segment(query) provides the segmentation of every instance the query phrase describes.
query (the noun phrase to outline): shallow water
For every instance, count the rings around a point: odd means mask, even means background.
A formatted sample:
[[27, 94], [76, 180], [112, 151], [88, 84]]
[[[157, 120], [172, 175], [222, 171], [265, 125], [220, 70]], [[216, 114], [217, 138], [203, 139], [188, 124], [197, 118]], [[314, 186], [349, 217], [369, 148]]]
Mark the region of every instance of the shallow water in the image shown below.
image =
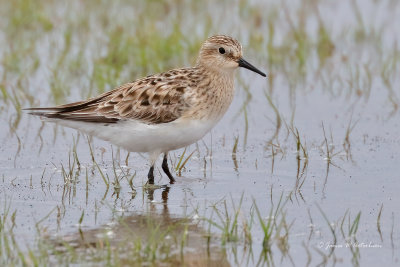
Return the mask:
[[[171, 50], [153, 54], [157, 57], [167, 55], [164, 64], [143, 63], [147, 69], [140, 68], [130, 59], [119, 66], [118, 55], [109, 62], [107, 55], [107, 39], [114, 28], [122, 27], [122, 43], [142, 30], [123, 26], [135, 20], [128, 13], [152, 10], [157, 3], [131, 6], [122, 1], [115, 4], [94, 8], [85, 26], [74, 25], [74, 10], [78, 20], [86, 21], [81, 12], [94, 6], [92, 2], [79, 11], [79, 3], [64, 5], [52, 3], [40, 10], [38, 17], [54, 9], [56, 13], [47, 17], [54, 23], [63, 18], [68, 18], [49, 32], [41, 33], [33, 39], [40, 64], [35, 71], [29, 70], [36, 57], [21, 51], [20, 59], [27, 59], [25, 66], [17, 60], [5, 60], [14, 48], [8, 44], [2, 53], [3, 92], [1, 112], [0, 183], [3, 210], [16, 211], [12, 231], [14, 237], [24, 249], [32, 247], [39, 240], [72, 242], [80, 249], [83, 235], [89, 243], [97, 243], [99, 233], [112, 227], [111, 243], [119, 243], [122, 237], [136, 231], [147, 237], [152, 234], [133, 224], [125, 223], [150, 217], [162, 224], [170, 225], [165, 216], [173, 221], [186, 220], [194, 227], [187, 235], [197, 242], [183, 249], [187, 255], [196, 252], [194, 257], [203, 258], [208, 232], [212, 234], [212, 244], [220, 265], [257, 265], [298, 266], [324, 264], [375, 266], [379, 264], [394, 266], [399, 265], [399, 172], [400, 130], [398, 109], [399, 101], [399, 18], [400, 8], [397, 2], [347, 1], [340, 3], [325, 1], [310, 3], [299, 1], [292, 5], [257, 1], [235, 5], [223, 2], [215, 6], [209, 3], [191, 5], [185, 2], [181, 7], [185, 14], [175, 19], [174, 5], [163, 4], [169, 15], [164, 21], [150, 13], [141, 26], [161, 31], [166, 21], [182, 23], [180, 40], [189, 33], [195, 34], [181, 45], [162, 43]], [[175, 184], [153, 190], [144, 189], [149, 164], [143, 155], [130, 154], [126, 165], [127, 153], [96, 138], [90, 141], [98, 167], [93, 163], [87, 138], [73, 130], [46, 124], [21, 112], [21, 107], [44, 105], [74, 101], [145, 74], [193, 62], [203, 37], [220, 29], [242, 40], [247, 60], [268, 73], [268, 80], [246, 70], [238, 70], [235, 99], [227, 114], [214, 130], [201, 141], [187, 148], [185, 158], [195, 150]], [[238, 240], [224, 241], [223, 231], [217, 227], [238, 213]], [[256, 212], [257, 205], [264, 223], [272, 219], [275, 225], [269, 247], [263, 246], [264, 234]], [[317, 48], [326, 45], [318, 28], [321, 24], [323, 20], [334, 48], [325, 53]], [[148, 45], [149, 39], [138, 36], [129, 45], [134, 52]], [[207, 18], [226, 12], [240, 15], [230, 21], [218, 19], [207, 24]], [[33, 37], [14, 35], [6, 31], [1, 34], [1, 43], [9, 44], [12, 37], [22, 41]], [[63, 33], [71, 26], [73, 39], [67, 51]], [[156, 184], [165, 185], [169, 180], [156, 169]], [[171, 153], [171, 166], [176, 166], [183, 149]], [[37, 28], [20, 25], [21, 35], [28, 34]], [[109, 187], [104, 183], [99, 168], [110, 178]], [[114, 185], [115, 171], [121, 179], [119, 191]], [[210, 11], [204, 22], [194, 25], [208, 12], [195, 12], [199, 9]], [[91, 74], [97, 71], [106, 78], [103, 88], [98, 76]], [[143, 54], [152, 62], [151, 53], [158, 47], [152, 47]], [[120, 76], [110, 72], [117, 67], [122, 66]], [[115, 21], [110, 21], [119, 10], [123, 10]], [[12, 24], [1, 21], [9, 30]], [[271, 40], [271, 26], [276, 33]], [[74, 160], [74, 150], [81, 168]], [[172, 60], [170, 53], [179, 53]], [[7, 62], [14, 62], [18, 71]], [[66, 58], [59, 63], [65, 50]], [[237, 139], [237, 151], [232, 152]], [[354, 221], [360, 212], [359, 223]], [[174, 236], [182, 233], [179, 227]], [[132, 188], [128, 180], [133, 176]], [[178, 251], [179, 244], [171, 247]], [[301, 145], [297, 144], [297, 132]]]

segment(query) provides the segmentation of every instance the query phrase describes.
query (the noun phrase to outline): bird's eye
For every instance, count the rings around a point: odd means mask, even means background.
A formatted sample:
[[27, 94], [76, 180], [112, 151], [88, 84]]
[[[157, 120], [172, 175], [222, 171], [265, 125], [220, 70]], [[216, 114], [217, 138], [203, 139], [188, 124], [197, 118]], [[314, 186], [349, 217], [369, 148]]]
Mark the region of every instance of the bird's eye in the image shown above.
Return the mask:
[[225, 49], [222, 47], [219, 48], [219, 53], [221, 54], [225, 54]]

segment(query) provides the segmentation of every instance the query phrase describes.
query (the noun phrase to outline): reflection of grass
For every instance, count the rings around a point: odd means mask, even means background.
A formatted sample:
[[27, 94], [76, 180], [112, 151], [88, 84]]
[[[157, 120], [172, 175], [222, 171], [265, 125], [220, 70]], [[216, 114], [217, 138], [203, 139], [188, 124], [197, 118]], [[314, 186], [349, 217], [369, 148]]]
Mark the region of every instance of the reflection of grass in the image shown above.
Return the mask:
[[383, 241], [383, 240], [381, 228], [381, 217], [383, 208], [383, 204], [382, 203], [377, 217], [377, 230], [379, 234], [381, 241], [382, 243]]
[[185, 158], [184, 159], [186, 151], [187, 148], [185, 148], [182, 154], [179, 158], [178, 162], [175, 168], [175, 171], [177, 171], [178, 176], [182, 176], [182, 171], [184, 168], [186, 164], [193, 155], [196, 150], [193, 151]]
[[232, 198], [233, 210], [233, 214], [230, 214], [226, 201], [221, 202], [223, 203], [222, 211], [220, 211], [217, 205], [213, 205], [213, 210], [218, 217], [218, 221], [212, 220], [212, 215], [210, 219], [206, 219], [210, 224], [214, 226], [221, 231], [221, 241], [223, 246], [230, 242], [238, 242], [240, 239], [239, 226], [239, 222], [238, 220], [241, 213], [241, 209], [243, 198], [243, 194], [237, 207], [233, 204], [233, 200]]
[[235, 172], [236, 171], [238, 171], [237, 153], [237, 149], [239, 137], [235, 137], [235, 139], [233, 140], [235, 140], [232, 151], [232, 158], [234, 165]]
[[322, 124], [323, 135], [323, 139], [322, 146], [326, 148], [321, 150], [324, 153], [325, 157], [324, 159], [327, 161], [327, 169], [329, 169], [329, 166], [332, 165], [339, 168], [338, 166], [334, 164], [333, 159], [342, 151], [335, 152], [335, 148], [333, 139], [332, 132], [331, 132], [329, 142], [328, 140], [325, 129], [324, 123], [322, 121], [321, 126]]
[[[22, 249], [16, 240], [14, 231], [18, 216], [16, 212], [10, 213], [10, 203], [6, 201], [4, 205], [0, 219], [0, 248], [1, 252], [0, 263], [4, 265], [39, 265], [72, 263], [77, 264], [105, 264], [115, 266], [126, 265], [133, 266], [166, 264], [191, 266], [192, 261], [197, 263], [201, 257], [203, 261], [227, 267], [226, 250], [230, 250], [237, 265], [246, 266], [274, 266], [276, 262], [294, 262], [290, 254], [291, 250], [290, 239], [294, 237], [290, 230], [296, 221], [288, 222], [288, 215], [285, 209], [291, 195], [285, 196], [282, 192], [276, 205], [272, 201], [266, 211], [260, 208], [254, 199], [251, 209], [247, 210], [242, 207], [243, 201], [247, 196], [243, 194], [238, 202], [232, 199], [231, 204], [224, 200], [211, 206], [213, 211], [209, 218], [204, 217], [202, 221], [214, 229], [209, 228], [208, 232], [201, 227], [202, 223], [193, 221], [188, 217], [177, 219], [170, 217], [166, 205], [162, 214], [150, 212], [149, 214], [117, 217], [114, 224], [90, 230], [85, 229], [83, 224], [86, 219], [86, 211], [82, 210], [77, 220], [77, 232], [63, 236], [54, 236], [41, 224], [53, 216], [59, 217], [60, 210], [55, 214], [56, 207], [36, 222], [36, 243]], [[343, 242], [357, 243], [356, 235], [360, 224], [361, 211], [352, 219], [347, 211], [342, 218], [340, 228], [343, 236], [342, 240], [337, 236], [336, 231], [337, 223], [331, 222], [321, 208], [317, 205], [333, 236], [333, 245]], [[317, 250], [325, 264], [337, 262], [333, 246], [327, 255], [324, 248]], [[358, 248], [350, 246], [353, 265], [359, 265], [360, 252]], [[304, 242], [302, 243], [308, 254], [308, 262], [313, 261], [311, 250], [314, 244]], [[261, 242], [261, 251], [255, 256], [252, 247], [256, 242]], [[148, 205], [152, 206], [153, 195], [150, 196]], [[281, 258], [277, 257], [276, 251], [281, 252]], [[344, 229], [347, 221], [347, 231]], [[255, 231], [261, 235], [254, 235]]]
[[[142, 76], [179, 66], [192, 64], [201, 42], [216, 27], [223, 29], [224, 25], [215, 25], [207, 19], [199, 21], [194, 26], [186, 22], [187, 16], [172, 16], [175, 3], [149, 1], [131, 10], [132, 6], [123, 1], [118, 3], [86, 1], [84, 5], [71, 4], [63, 7], [64, 12], [61, 19], [51, 11], [60, 8], [58, 4], [44, 0], [33, 3], [29, 0], [19, 0], [9, 4], [3, 3], [3, 15], [7, 22], [5, 43], [0, 54], [1, 65], [4, 69], [0, 84], [0, 101], [12, 104], [16, 112], [9, 120], [9, 127], [15, 132], [21, 120], [21, 107], [39, 104], [39, 94], [49, 95], [40, 102], [64, 103], [71, 98], [91, 96]], [[281, 126], [282, 114], [278, 113], [277, 104], [272, 101], [279, 80], [285, 81], [284, 86], [290, 89], [290, 101], [294, 118], [296, 94], [305, 92], [304, 88], [322, 88], [334, 97], [347, 96], [363, 97], [367, 102], [371, 93], [379, 87], [372, 85], [383, 84], [387, 91], [388, 100], [392, 107], [391, 116], [398, 110], [399, 98], [394, 86], [398, 80], [397, 72], [400, 53], [395, 45], [390, 49], [383, 49], [383, 38], [379, 38], [382, 30], [370, 29], [358, 5], [354, 1], [352, 11], [355, 15], [354, 30], [343, 29], [334, 35], [321, 12], [324, 2], [315, 1], [289, 7], [285, 3], [269, 4], [266, 18], [260, 13], [262, 3], [249, 4], [242, 2], [239, 17], [248, 21], [249, 27], [254, 26], [254, 31], [232, 32], [244, 41], [248, 36], [250, 41], [246, 46], [245, 52], [257, 51], [257, 56], [265, 61], [269, 73], [266, 99], [276, 116], [276, 131], [267, 142], [267, 149], [272, 151], [273, 158], [280, 148], [272, 147], [272, 143], [279, 144], [277, 137]], [[242, 107], [244, 118], [243, 146], [246, 147], [251, 115], [250, 105], [253, 98], [249, 83], [244, 79], [238, 79], [240, 87], [244, 89], [245, 94]], [[344, 49], [337, 49], [338, 45], [352, 51], [351, 44], [347, 41], [353, 37], [371, 56], [368, 62], [360, 62], [357, 57], [342, 53]], [[195, 5], [182, 0], [178, 5], [181, 12], [194, 16], [195, 10], [219, 9], [225, 8], [224, 4], [218, 5], [202, 2]], [[31, 80], [44, 73], [48, 73], [39, 85], [29, 86]], [[332, 65], [340, 57], [341, 69], [348, 69], [344, 73]], [[130, 10], [129, 17], [124, 11], [116, 19], [115, 10]], [[306, 26], [311, 21], [316, 24], [311, 31]], [[166, 31], [161, 25], [170, 25]], [[373, 77], [376, 69], [380, 75]], [[49, 40], [50, 45], [43, 41]]]
[[[22, 117], [21, 108], [31, 105], [62, 103], [77, 98], [91, 96], [142, 76], [193, 63], [201, 42], [212, 33], [225, 32], [233, 35], [245, 44], [244, 49], [261, 69], [266, 67], [269, 75], [262, 104], [268, 105], [275, 117], [272, 121], [275, 127], [266, 143], [266, 150], [271, 153], [271, 174], [276, 163], [286, 155], [289, 145], [287, 139], [281, 140], [281, 127], [287, 113], [296, 113], [296, 96], [317, 90], [330, 95], [333, 102], [342, 97], [351, 99], [350, 106], [360, 100], [372, 103], [374, 94], [385, 95], [392, 116], [398, 112], [400, 97], [398, 90], [400, 53], [396, 43], [385, 43], [385, 22], [369, 25], [365, 15], [354, 0], [352, 12], [357, 21], [346, 25], [335, 23], [336, 33], [321, 12], [328, 1], [310, 1], [288, 7], [284, 2], [271, 3], [240, 1], [236, 19], [215, 19], [215, 14], [233, 11], [229, 1], [148, 1], [133, 5], [127, 1], [71, 1], [66, 5], [56, 1], [40, 0], [24, 0], [10, 1], [0, 0], [1, 25], [4, 32], [0, 45], [0, 110], [8, 124], [10, 132], [18, 143], [17, 156], [25, 140], [18, 130]], [[285, 255], [289, 255], [291, 235], [289, 231], [292, 224], [286, 221], [287, 214], [281, 210], [266, 218], [255, 202], [248, 214], [238, 204], [232, 210], [226, 206], [215, 208], [214, 212], [218, 217], [214, 227], [219, 228], [223, 245], [241, 246], [243, 240], [250, 246], [258, 242], [252, 231], [261, 229], [263, 254], [261, 263], [272, 260], [272, 250], [277, 248]], [[79, 251], [68, 243], [63, 244], [66, 252], [50, 255], [46, 245], [22, 251], [14, 238], [16, 212], [11, 214], [7, 205], [0, 220], [0, 265], [40, 265], [53, 257], [79, 261]], [[143, 261], [158, 261], [160, 251], [169, 247], [162, 240], [154, 239], [147, 244], [138, 240], [128, 253], [122, 246], [113, 251], [110, 239], [104, 238], [97, 243], [92, 257], [109, 264], [122, 264], [120, 255], [133, 253]], [[93, 154], [92, 145], [88, 143], [92, 159], [91, 171], [101, 178], [106, 188], [105, 199], [110, 185], [117, 196], [127, 185], [135, 195], [134, 176], [125, 171], [112, 154], [112, 167], [107, 173]], [[81, 176], [85, 175], [87, 197], [89, 190], [89, 168], [83, 166], [77, 151], [77, 139], [74, 144], [66, 164], [61, 164], [61, 174], [64, 184], [63, 198], [75, 190]], [[297, 170], [296, 189], [302, 188], [311, 155], [304, 140], [311, 140], [308, 136], [302, 137], [293, 125], [300, 125], [291, 121], [286, 134], [295, 137], [292, 149], [296, 149]], [[248, 78], [241, 77], [238, 84], [244, 93], [241, 108], [244, 118], [242, 139], [245, 148], [252, 118], [264, 119], [251, 108], [254, 98]], [[323, 127], [322, 153], [327, 161], [327, 175], [336, 155], [332, 139]], [[195, 151], [200, 151], [197, 147], [190, 155], [184, 151], [175, 164], [177, 173], [181, 175]], [[350, 135], [356, 124], [350, 119], [342, 146], [351, 160]], [[278, 96], [282, 90], [290, 90], [291, 111], [286, 111]], [[355, 235], [360, 219], [360, 213], [352, 221], [347, 213], [350, 229], [344, 237]], [[235, 169], [238, 169], [236, 150], [240, 139], [236, 138], [230, 146]], [[180, 251], [191, 238], [183, 232], [179, 246]], [[381, 222], [382, 204], [377, 220], [377, 228], [382, 240]], [[208, 153], [204, 158], [204, 173], [207, 166], [206, 156], [212, 161], [212, 151], [206, 147]], [[166, 235], [155, 226], [154, 234]], [[267, 213], [273, 211], [272, 205]], [[307, 242], [306, 251], [310, 251]]]
[[346, 129], [345, 137], [343, 143], [343, 147], [346, 154], [347, 161], [348, 159], [352, 160], [351, 145], [350, 139], [350, 135], [353, 130], [357, 124], [357, 121], [353, 123], [352, 122], [352, 115], [350, 119], [350, 120]]
[[[222, 31], [225, 25], [215, 25], [206, 18], [197, 21], [196, 26], [187, 24], [187, 17], [171, 15], [176, 3], [158, 2], [153, 1], [142, 3], [140, 8], [134, 8], [125, 2], [115, 3], [87, 1], [82, 6], [75, 3], [61, 7], [64, 11], [61, 18], [51, 10], [60, 9], [59, 4], [47, 1], [18, 0], [11, 3], [2, 2], [2, 14], [7, 21], [6, 36], [9, 47], [5, 46], [1, 61], [6, 74], [0, 87], [4, 101], [12, 91], [10, 84], [15, 84], [15, 78], [22, 74], [27, 78], [33, 77], [38, 69], [42, 72], [46, 68], [51, 70], [53, 79], [48, 80], [46, 85], [39, 89], [50, 88], [53, 99], [56, 103], [64, 101], [70, 94], [69, 89], [78, 86], [82, 96], [92, 95], [109, 89], [138, 77], [193, 62], [201, 41], [216, 27]], [[270, 84], [272, 91], [276, 77], [280, 77], [288, 81], [293, 93], [311, 81], [313, 87], [319, 84], [321, 76], [325, 80], [334, 77], [332, 82], [345, 81], [349, 84], [358, 84], [359, 75], [354, 74], [365, 72], [365, 82], [371, 86], [371, 70], [376, 69], [381, 70], [381, 80], [389, 92], [389, 99], [396, 110], [399, 99], [391, 86], [397, 79], [391, 74], [396, 73], [398, 49], [383, 50], [382, 28], [370, 29], [355, 1], [352, 11], [356, 19], [353, 26], [353, 32], [343, 25], [342, 34], [333, 35], [329, 26], [330, 22], [325, 20], [320, 10], [326, 3], [317, 1], [288, 7], [285, 3], [269, 4], [267, 16], [261, 15], [262, 3], [246, 4], [241, 2], [240, 19], [245, 20], [256, 30], [241, 33], [249, 36], [251, 41], [247, 50], [256, 50], [261, 58], [267, 58], [268, 69], [271, 73]], [[353, 74], [349, 77], [342, 73], [337, 73], [329, 63], [330, 59], [341, 55], [342, 51], [335, 47], [352, 46], [347, 42], [353, 38], [361, 45], [370, 42], [369, 51], [371, 55], [390, 59], [380, 61], [376, 60], [369, 64], [360, 64], [358, 59], [343, 55], [345, 62]], [[216, 5], [204, 1], [195, 5], [183, 0], [179, 4], [180, 13], [194, 15], [194, 10], [225, 9], [225, 4]], [[50, 59], [46, 55], [38, 54], [37, 47], [44, 47], [43, 38], [47, 38], [56, 44], [49, 49]], [[22, 98], [21, 103], [25, 103], [27, 97], [32, 95], [32, 88], [18, 87], [24, 93], [17, 96]], [[369, 96], [369, 86], [351, 91], [357, 95], [361, 89]], [[130, 10], [129, 15], [123, 11], [120, 17], [115, 17], [115, 10]], [[311, 30], [305, 26], [311, 21], [317, 25]], [[162, 25], [169, 25], [167, 31]]]
[[[50, 237], [46, 232], [46, 228], [40, 225], [54, 213], [54, 209], [36, 223], [37, 245], [24, 249], [18, 246], [13, 230], [15, 226], [16, 212], [10, 213], [10, 203], [6, 202], [0, 220], [0, 265], [5, 266], [36, 266], [57, 265], [86, 264], [117, 266], [135, 266], [167, 264], [174, 266], [196, 266], [201, 263], [207, 263], [213, 266], [228, 266], [225, 256], [220, 248], [213, 247], [213, 251], [207, 256], [203, 244], [205, 240], [202, 234], [202, 230], [186, 218], [176, 219], [163, 215], [137, 215], [127, 219], [121, 217], [116, 219], [117, 226], [90, 230], [85, 230], [81, 228], [85, 213], [83, 210], [78, 222], [78, 233], [68, 235], [64, 237]], [[193, 246], [197, 250], [193, 252]]]
[[325, 221], [328, 226], [330, 231], [332, 234], [333, 238], [333, 242], [331, 248], [330, 246], [330, 251], [328, 255], [325, 257], [329, 258], [332, 256], [334, 256], [335, 246], [336, 246], [338, 241], [337, 242], [337, 237], [335, 228], [335, 224], [331, 222], [330, 221], [325, 213], [319, 205], [317, 205], [317, 207], [322, 215]]
[[[276, 207], [272, 204], [269, 209], [268, 215], [264, 218], [264, 212], [258, 208], [256, 200], [253, 200], [252, 208], [247, 212], [242, 209], [243, 193], [237, 205], [232, 201], [231, 208], [228, 208], [225, 200], [212, 206], [213, 208], [213, 213], [209, 219], [205, 219], [209, 224], [217, 229], [220, 236], [222, 246], [230, 247], [235, 258], [235, 262], [237, 262], [237, 248], [241, 246], [250, 245], [249, 250], [245, 249], [242, 256], [243, 260], [249, 265], [256, 264], [257, 266], [268, 265], [273, 265], [274, 261], [273, 256], [273, 249], [276, 248], [282, 253], [283, 258], [287, 258], [291, 261], [290, 253], [289, 238], [290, 234], [289, 231], [294, 222], [287, 224], [286, 213], [284, 209], [289, 197], [284, 198], [282, 193]], [[252, 246], [255, 240], [259, 240], [261, 236], [253, 236], [252, 231], [256, 228], [263, 233], [261, 245], [262, 249], [255, 263], [252, 252]], [[213, 214], [217, 215], [217, 219], [213, 219]]]
[[[340, 228], [343, 238], [345, 241], [352, 254], [352, 262], [354, 266], [359, 266], [360, 251], [358, 245], [357, 247], [358, 241], [356, 236], [358, 229], [359, 225], [361, 216], [361, 212], [358, 212], [358, 213], [353, 221], [351, 221], [351, 217], [350, 213], [347, 209], [342, 219], [341, 226]], [[347, 217], [347, 224], [348, 222], [347, 231], [347, 235], [345, 232], [343, 228], [346, 220]]]

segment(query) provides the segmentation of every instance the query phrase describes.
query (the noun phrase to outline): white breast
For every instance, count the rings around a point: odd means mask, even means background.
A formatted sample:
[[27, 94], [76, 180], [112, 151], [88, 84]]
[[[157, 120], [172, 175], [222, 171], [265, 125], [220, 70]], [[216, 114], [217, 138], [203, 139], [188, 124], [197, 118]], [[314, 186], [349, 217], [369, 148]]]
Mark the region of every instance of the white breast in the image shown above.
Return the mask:
[[90, 123], [75, 121], [57, 121], [59, 124], [76, 129], [104, 140], [123, 148], [131, 152], [166, 152], [187, 146], [201, 139], [218, 121], [212, 120], [197, 120], [179, 119], [170, 123], [154, 124], [147, 124], [132, 120], [128, 121], [123, 121], [116, 123], [106, 124]]

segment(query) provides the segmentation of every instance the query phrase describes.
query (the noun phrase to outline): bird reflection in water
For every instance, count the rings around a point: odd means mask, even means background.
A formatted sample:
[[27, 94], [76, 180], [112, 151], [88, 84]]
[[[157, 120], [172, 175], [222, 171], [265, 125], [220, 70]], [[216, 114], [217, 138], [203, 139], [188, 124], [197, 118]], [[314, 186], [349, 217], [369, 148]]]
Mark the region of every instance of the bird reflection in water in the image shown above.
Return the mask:
[[[230, 266], [225, 251], [221, 248], [220, 243], [216, 238], [207, 238], [211, 234], [201, 227], [200, 223], [188, 217], [180, 217], [170, 214], [168, 202], [171, 191], [171, 186], [143, 187], [143, 195], [146, 202], [147, 212], [139, 212], [117, 218], [112, 222], [95, 229], [85, 230], [49, 240], [55, 248], [57, 255], [72, 248], [87, 262], [87, 256], [89, 251], [94, 255], [102, 254], [103, 249], [113, 250], [119, 261], [127, 264], [139, 262], [157, 264], [166, 263], [175, 266], [181, 265], [190, 266], [216, 266], [221, 267]], [[156, 201], [155, 193], [161, 190], [161, 203]], [[148, 255], [148, 249], [152, 250], [152, 255], [156, 255], [155, 258]], [[157, 210], [158, 204], [162, 204], [162, 211]], [[111, 248], [104, 248], [105, 244]], [[137, 251], [139, 247], [143, 251]]]

